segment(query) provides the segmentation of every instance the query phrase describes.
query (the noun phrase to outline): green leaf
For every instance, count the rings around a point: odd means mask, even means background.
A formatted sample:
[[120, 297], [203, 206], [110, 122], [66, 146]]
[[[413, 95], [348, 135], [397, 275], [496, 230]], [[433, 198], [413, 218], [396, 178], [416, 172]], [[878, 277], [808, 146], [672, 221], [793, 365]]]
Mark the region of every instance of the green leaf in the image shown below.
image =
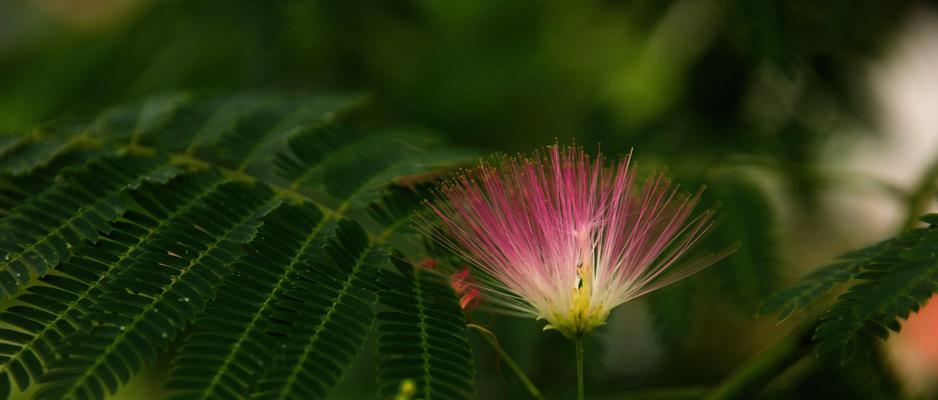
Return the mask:
[[931, 298], [938, 288], [938, 228], [909, 230], [892, 241], [886, 250], [868, 259], [862, 266], [855, 278], [861, 282], [840, 296], [822, 317], [814, 335], [818, 357], [833, 354], [839, 357], [844, 363], [856, 355], [867, 355], [871, 353], [877, 339], [886, 340], [890, 331], [900, 331], [900, 319], [904, 319]]
[[31, 382], [39, 378], [56, 358], [53, 349], [67, 336], [79, 330], [81, 321], [87, 312], [90, 301], [96, 297], [113, 273], [127, 266], [142, 250], [142, 246], [168, 227], [174, 216], [189, 210], [208, 192], [204, 190], [220, 180], [210, 173], [176, 178], [166, 187], [151, 183], [144, 184], [134, 195], [138, 197], [157, 198], [157, 202], [149, 203], [149, 213], [133, 211], [124, 214], [113, 226], [110, 234], [95, 244], [79, 248], [71, 259], [40, 279], [40, 284], [30, 287], [15, 299], [17, 306], [7, 308], [0, 315], [0, 320], [10, 323], [19, 334], [7, 337], [4, 346], [0, 346], [0, 355], [3, 361], [0, 365], [0, 398], [7, 398], [10, 391], [10, 381], [12, 377], [21, 391], [25, 390]]
[[256, 225], [258, 217], [276, 201], [267, 189], [231, 182], [216, 187], [201, 200], [199, 205], [171, 218], [167, 228], [146, 242], [138, 256], [107, 283], [82, 320], [89, 328], [69, 336], [56, 348], [62, 355], [41, 378], [43, 385], [36, 395], [40, 399], [103, 398], [105, 393], [113, 393], [145, 364], [151, 362], [205, 307], [214, 296], [218, 281], [230, 273], [228, 265], [242, 251], [238, 245], [245, 227]]
[[171, 391], [170, 398], [195, 398], [236, 397], [240, 393], [247, 393], [272, 364], [284, 343], [284, 337], [270, 335], [267, 330], [271, 324], [270, 315], [290, 286], [290, 279], [300, 271], [310, 269], [308, 261], [319, 253], [327, 232], [332, 235], [333, 230], [325, 227], [330, 224], [314, 205], [290, 205], [284, 204], [265, 217], [257, 235], [246, 249], [246, 254], [230, 267], [234, 271], [219, 289], [219, 295], [193, 327], [172, 363], [169, 382], [165, 385]]
[[240, 96], [225, 103], [213, 117], [207, 121], [203, 129], [199, 134], [193, 151], [198, 156], [222, 166], [242, 171], [252, 164], [269, 164], [275, 153], [281, 150], [289, 139], [310, 130], [332, 123], [340, 113], [361, 103], [356, 96], [321, 96], [305, 98], [290, 98], [267, 96]]
[[778, 261], [777, 252], [778, 242], [776, 232], [777, 220], [774, 209], [761, 189], [751, 182], [739, 180], [727, 180], [714, 183], [705, 190], [701, 206], [708, 207], [717, 204], [721, 212], [716, 227], [698, 247], [714, 249], [725, 247], [735, 242], [739, 244], [734, 253], [719, 262], [703, 274], [707, 280], [714, 283], [714, 287], [721, 297], [733, 302], [751, 316], [759, 302], [777, 288], [778, 280]]
[[[417, 189], [442, 169], [466, 161], [468, 153], [445, 148], [429, 133], [392, 132], [333, 126], [362, 102], [359, 96], [282, 97], [249, 95], [205, 100], [193, 96], [169, 94], [107, 111], [81, 131], [82, 138], [21, 175], [0, 174], [0, 246], [9, 260], [0, 267], [0, 289], [10, 285], [7, 295], [18, 294], [0, 314], [6, 325], [0, 331], [0, 396], [28, 388], [38, 399], [103, 399], [165, 353], [177, 337], [185, 336], [173, 360], [168, 388], [174, 398], [226, 398], [253, 395], [260, 398], [323, 398], [331, 392], [360, 351], [372, 324], [378, 269], [387, 261], [387, 250], [380, 246], [418, 209]], [[343, 218], [346, 213], [362, 217], [367, 213], [384, 225], [373, 241], [358, 223]], [[348, 145], [320, 146], [323, 135], [336, 134]], [[13, 276], [23, 268], [29, 275], [7, 285], [2, 274]], [[17, 149], [18, 140], [2, 142], [2, 155]], [[289, 163], [295, 175], [276, 173]], [[329, 211], [313, 200], [337, 204]], [[45, 139], [45, 135], [28, 139], [36, 144]]]
[[387, 253], [381, 248], [371, 248], [365, 230], [350, 220], [339, 220], [334, 238], [329, 239], [323, 248], [324, 256], [311, 261], [311, 267], [292, 274], [290, 287], [278, 297], [269, 318], [271, 322], [267, 333], [278, 337], [281, 348], [276, 362], [256, 387], [255, 399], [326, 399], [362, 347], [371, 327], [374, 316], [372, 306], [375, 301], [374, 284], [377, 268], [387, 260]]
[[70, 248], [87, 241], [93, 241], [110, 230], [110, 223], [118, 218], [125, 210], [119, 195], [149, 180], [166, 181], [179, 171], [157, 158], [131, 156], [109, 157], [98, 158], [83, 167], [65, 169], [53, 185], [15, 207], [0, 223], [2, 227], [0, 249], [4, 256], [0, 264], [0, 298], [10, 297], [33, 276], [42, 276], [61, 261], [69, 257]]
[[168, 94], [170, 95], [157, 96], [147, 99], [134, 111], [138, 111], [132, 132], [131, 141], [135, 144], [154, 146], [168, 152], [181, 151], [187, 148], [192, 138], [192, 133], [202, 126], [206, 117], [214, 111], [211, 103], [202, 103], [194, 102], [190, 96], [182, 94]]
[[0, 218], [5, 218], [10, 215], [13, 209], [32, 197], [52, 186], [57, 175], [66, 166], [81, 164], [88, 161], [93, 153], [73, 151], [59, 157], [49, 164], [34, 170], [27, 174], [15, 176], [9, 175], [0, 175]]
[[52, 134], [44, 134], [37, 133], [30, 135], [25, 135], [0, 152], [0, 173], [16, 176], [27, 174], [38, 168], [46, 165], [59, 156], [67, 152], [77, 141], [82, 140], [82, 136], [78, 135]]
[[379, 380], [379, 390], [381, 398], [392, 398], [404, 380], [412, 380], [417, 386], [417, 398], [428, 400], [437, 399], [475, 399], [474, 374], [472, 354], [467, 337], [466, 321], [455, 294], [444, 276], [414, 267], [401, 260], [394, 260], [400, 273], [385, 271], [381, 276], [384, 289], [379, 294], [379, 302], [388, 309], [377, 314], [378, 351], [380, 358], [378, 370]]
[[885, 241], [863, 249], [846, 253], [838, 257], [836, 261], [812, 272], [790, 287], [777, 292], [765, 299], [760, 310], [759, 315], [766, 315], [779, 312], [779, 321], [783, 321], [789, 317], [805, 309], [827, 294], [838, 284], [846, 282], [854, 278], [861, 270], [864, 264], [869, 263], [876, 257], [883, 254], [899, 244], [899, 239]]
[[279, 175], [297, 186], [303, 186], [323, 191], [334, 199], [342, 199], [339, 208], [364, 208], [380, 198], [381, 191], [390, 182], [402, 180], [408, 176], [424, 174], [463, 164], [475, 158], [475, 153], [459, 150], [448, 150], [441, 148], [435, 139], [425, 133], [396, 131], [366, 133], [359, 129], [342, 126], [317, 129], [296, 137], [289, 142], [290, 151], [281, 153], [276, 160]]

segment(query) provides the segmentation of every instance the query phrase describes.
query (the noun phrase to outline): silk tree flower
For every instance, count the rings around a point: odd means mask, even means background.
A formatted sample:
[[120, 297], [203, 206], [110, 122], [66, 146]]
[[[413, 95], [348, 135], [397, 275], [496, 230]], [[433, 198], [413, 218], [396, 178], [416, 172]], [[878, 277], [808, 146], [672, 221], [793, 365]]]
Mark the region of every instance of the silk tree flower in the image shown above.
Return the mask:
[[[468, 267], [464, 267], [449, 275], [449, 279], [450, 285], [458, 297], [460, 307], [464, 310], [470, 311], [476, 308], [481, 301], [480, 292], [472, 276]], [[429, 258], [420, 261], [416, 264], [428, 270], [434, 270], [440, 262], [435, 259]]]
[[475, 309], [481, 301], [480, 292], [472, 276], [471, 276], [469, 267], [465, 267], [450, 275], [450, 285], [459, 297], [459, 303], [461, 308], [468, 311]]
[[624, 303], [684, 278], [710, 265], [730, 252], [711, 253], [686, 261], [681, 258], [713, 225], [713, 211], [709, 209], [693, 216], [693, 210], [700, 200], [701, 190], [692, 195], [684, 193], [661, 173], [638, 183], [629, 155], [610, 167], [601, 154], [592, 159], [580, 147], [555, 145], [527, 157], [502, 158], [493, 164], [484, 163], [442, 184], [434, 201], [428, 202], [432, 212], [422, 218], [417, 226], [474, 266], [473, 275], [487, 302], [503, 312], [546, 320], [545, 330], [554, 329], [571, 339], [577, 339], [604, 324], [611, 310]]

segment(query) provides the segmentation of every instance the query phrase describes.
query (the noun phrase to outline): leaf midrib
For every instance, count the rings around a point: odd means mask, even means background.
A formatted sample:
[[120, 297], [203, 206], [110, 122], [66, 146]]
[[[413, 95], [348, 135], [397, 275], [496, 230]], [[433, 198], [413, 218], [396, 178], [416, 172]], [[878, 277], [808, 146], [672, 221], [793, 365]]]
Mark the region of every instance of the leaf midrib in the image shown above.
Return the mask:
[[361, 271], [366, 258], [371, 251], [372, 247], [370, 244], [363, 249], [352, 270], [347, 277], [329, 309], [317, 325], [309, 339], [305, 345], [304, 350], [300, 357], [291, 370], [286, 382], [281, 389], [277, 398], [283, 400], [287, 398], [290, 390], [296, 381], [300, 371], [305, 363], [316, 344], [322, 331], [334, 313], [344, 297], [349, 295], [349, 288], [354, 280]]
[[432, 399], [431, 394], [431, 385], [432, 377], [430, 371], [430, 345], [428, 341], [429, 334], [428, 331], [428, 325], [426, 322], [426, 308], [424, 304], [423, 293], [421, 282], [419, 274], [419, 270], [415, 268], [412, 272], [415, 284], [416, 300], [418, 312], [420, 332], [419, 336], [421, 340], [420, 345], [423, 351], [421, 355], [424, 380], [424, 392], [426, 400]]
[[245, 329], [241, 333], [229, 352], [222, 365], [213, 376], [210, 384], [204, 391], [200, 399], [207, 399], [219, 382], [221, 377], [233, 361], [241, 345], [254, 330], [256, 323], [267, 309], [271, 302], [280, 292], [283, 285], [290, 274], [299, 263], [303, 254], [304, 254], [309, 246], [313, 244], [320, 231], [327, 223], [331, 219], [323, 216], [320, 221], [307, 238], [292, 258], [290, 263], [281, 275], [273, 289], [255, 313]]

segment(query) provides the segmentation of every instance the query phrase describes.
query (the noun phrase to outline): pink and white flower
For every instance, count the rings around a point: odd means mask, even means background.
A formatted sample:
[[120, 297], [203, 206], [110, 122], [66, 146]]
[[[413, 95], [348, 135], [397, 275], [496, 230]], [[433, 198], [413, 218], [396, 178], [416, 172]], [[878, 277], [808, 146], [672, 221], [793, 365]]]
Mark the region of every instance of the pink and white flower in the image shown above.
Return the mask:
[[443, 184], [436, 200], [430, 203], [433, 216], [426, 217], [417, 225], [477, 268], [476, 279], [488, 302], [505, 312], [547, 320], [546, 329], [555, 329], [571, 338], [578, 338], [604, 323], [610, 311], [617, 306], [688, 276], [726, 256], [729, 252], [711, 253], [680, 264], [679, 259], [713, 226], [713, 210], [707, 210], [693, 217], [692, 212], [699, 201], [702, 190], [693, 195], [684, 194], [663, 175], [659, 174], [639, 183], [627, 156], [610, 168], [601, 154], [592, 160], [580, 147], [554, 145], [529, 157], [503, 158], [495, 166], [485, 163]]

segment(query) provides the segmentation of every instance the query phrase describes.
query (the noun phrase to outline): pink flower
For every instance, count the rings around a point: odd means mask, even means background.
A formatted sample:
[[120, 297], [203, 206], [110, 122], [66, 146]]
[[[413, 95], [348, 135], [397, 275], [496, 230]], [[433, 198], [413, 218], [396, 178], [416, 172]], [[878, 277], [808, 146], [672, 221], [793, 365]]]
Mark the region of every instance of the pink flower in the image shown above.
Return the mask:
[[[472, 310], [476, 308], [481, 301], [480, 291], [477, 287], [468, 267], [463, 268], [449, 275], [450, 285], [459, 298], [460, 307], [464, 310]], [[417, 265], [430, 270], [435, 270], [440, 261], [431, 258], [427, 258], [417, 262]]]
[[684, 263], [677, 262], [712, 226], [712, 209], [692, 217], [692, 211], [700, 199], [700, 191], [692, 196], [682, 193], [663, 175], [655, 176], [638, 185], [627, 156], [612, 167], [607, 167], [602, 154], [592, 160], [581, 148], [555, 145], [530, 157], [501, 159], [496, 167], [485, 163], [442, 185], [437, 200], [429, 204], [435, 216], [426, 217], [417, 225], [437, 240], [477, 267], [478, 288], [485, 293], [487, 301], [506, 312], [547, 320], [546, 329], [555, 329], [572, 338], [578, 338], [604, 323], [610, 311], [619, 305], [688, 276], [715, 262], [730, 253], [709, 254]]
[[468, 267], [465, 267], [450, 276], [450, 285], [460, 297], [460, 307], [465, 310], [472, 310], [476, 308], [481, 301], [480, 292], [476, 285]]

